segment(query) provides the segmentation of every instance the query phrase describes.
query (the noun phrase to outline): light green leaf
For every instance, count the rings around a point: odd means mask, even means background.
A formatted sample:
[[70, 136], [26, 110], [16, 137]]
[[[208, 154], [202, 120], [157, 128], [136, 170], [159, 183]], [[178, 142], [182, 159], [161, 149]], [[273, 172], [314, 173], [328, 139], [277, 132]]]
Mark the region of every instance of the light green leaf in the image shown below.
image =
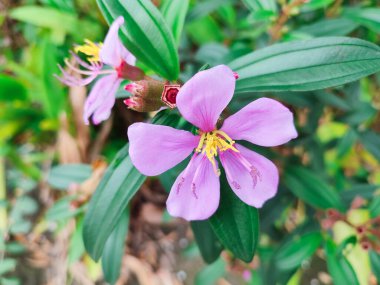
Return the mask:
[[186, 15], [189, 7], [189, 0], [166, 0], [163, 5], [161, 10], [164, 17], [173, 34], [175, 42], [178, 44], [179, 43], [184, 24]]
[[200, 272], [199, 271], [195, 277], [195, 285], [213, 284], [217, 284], [216, 283], [217, 280], [225, 275], [226, 271], [225, 266], [226, 268], [226, 264], [224, 260], [220, 258], [215, 262], [209, 265], [203, 269]]
[[359, 285], [355, 272], [352, 267], [352, 266], [349, 262], [344, 255], [338, 253], [336, 246], [332, 240], [327, 240], [326, 242], [325, 251], [327, 262], [328, 271], [332, 277], [335, 284], [346, 284]]
[[76, 183], [82, 183], [91, 176], [92, 172], [92, 168], [90, 165], [82, 164], [65, 164], [63, 165], [59, 165], [52, 168], [48, 176], [48, 183], [54, 188], [61, 190], [67, 190], [71, 184]]
[[346, 8], [343, 12], [343, 16], [347, 17], [347, 18], [352, 20], [359, 24], [360, 24], [375, 32], [379, 34], [380, 32], [380, 8]]
[[262, 11], [268, 11], [277, 12], [277, 8], [276, 1], [274, 0], [242, 0], [245, 5], [253, 12]]
[[238, 73], [240, 77], [236, 84], [236, 94], [247, 92], [264, 91], [307, 91], [321, 89], [340, 85], [354, 81], [379, 71], [380, 69], [380, 48], [376, 45], [359, 39], [340, 37], [327, 37], [308, 40], [277, 44], [254, 52], [245, 56], [239, 58], [229, 64], [232, 69]]
[[179, 72], [179, 63], [178, 54], [173, 36], [163, 17], [150, 0], [117, 0], [113, 1], [103, 0], [97, 0], [100, 9], [108, 22], [111, 23], [118, 17], [123, 15], [125, 22], [121, 29], [122, 33], [121, 38], [128, 49], [141, 61], [160, 75], [169, 80], [174, 80], [178, 78]]
[[313, 232], [301, 236], [297, 236], [281, 248], [279, 250], [274, 258], [277, 268], [284, 271], [292, 270], [298, 268], [302, 263], [304, 261], [310, 258], [318, 248], [320, 246], [322, 239], [321, 232]]

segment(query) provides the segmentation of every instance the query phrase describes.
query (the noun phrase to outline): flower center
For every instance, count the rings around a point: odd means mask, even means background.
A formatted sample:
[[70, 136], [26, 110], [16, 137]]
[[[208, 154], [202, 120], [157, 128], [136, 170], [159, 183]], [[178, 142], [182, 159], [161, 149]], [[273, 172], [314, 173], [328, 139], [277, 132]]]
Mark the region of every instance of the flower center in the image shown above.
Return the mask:
[[217, 168], [215, 160], [219, 152], [223, 152], [229, 150], [236, 152], [240, 152], [234, 147], [235, 142], [224, 132], [219, 130], [215, 130], [210, 132], [206, 132], [198, 131], [201, 136], [199, 143], [195, 151], [198, 153], [202, 153], [206, 155], [209, 160], [213, 165], [214, 171], [217, 175], [220, 175], [220, 170]]
[[80, 52], [86, 54], [88, 57], [88, 61], [93, 62], [100, 62], [100, 51], [103, 44], [101, 43], [97, 44], [87, 39], [85, 39], [85, 44], [83, 45], [76, 46], [74, 49], [75, 53], [79, 53]]

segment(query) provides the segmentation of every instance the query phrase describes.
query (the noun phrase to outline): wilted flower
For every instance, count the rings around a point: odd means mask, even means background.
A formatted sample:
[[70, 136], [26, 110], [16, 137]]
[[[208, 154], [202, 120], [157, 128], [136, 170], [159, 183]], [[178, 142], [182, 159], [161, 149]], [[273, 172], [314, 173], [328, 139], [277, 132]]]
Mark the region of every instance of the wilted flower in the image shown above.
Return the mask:
[[178, 130], [170, 127], [143, 123], [136, 123], [130, 126], [128, 132], [130, 143], [130, 156], [133, 163], [140, 172], [146, 175], [153, 176], [158, 175], [173, 167], [185, 159], [194, 151], [189, 164], [176, 180], [171, 190], [167, 203], [168, 210], [171, 215], [181, 217], [187, 220], [203, 220], [208, 218], [218, 209], [220, 194], [220, 184], [219, 179], [220, 171], [218, 167], [217, 156], [224, 167], [227, 179], [232, 189], [241, 200], [250, 205], [260, 207], [277, 192], [279, 176], [276, 166], [269, 160], [262, 156], [235, 142], [235, 140], [245, 140], [261, 146], [275, 146], [283, 144], [296, 137], [297, 133], [294, 126], [292, 113], [284, 106], [277, 101], [267, 98], [261, 98], [251, 103], [235, 114], [226, 119], [220, 129], [216, 129], [216, 124], [222, 112], [231, 100], [234, 92], [236, 79], [233, 72], [226, 66], [221, 65], [198, 73], [181, 87], [176, 100], [178, 109], [186, 120], [199, 128], [197, 136], [183, 130]]
[[[66, 71], [60, 66], [63, 76], [58, 78], [60, 81], [69, 86], [83, 86], [89, 84], [99, 76], [103, 76], [94, 85], [85, 103], [84, 120], [88, 125], [90, 116], [96, 125], [110, 116], [111, 110], [115, 102], [115, 95], [123, 79], [140, 80], [144, 77], [144, 73], [138, 68], [134, 66], [136, 61], [135, 57], [123, 46], [118, 36], [118, 32], [124, 21], [123, 17], [118, 17], [111, 26], [103, 44], [96, 44], [86, 39], [84, 46], [78, 46], [74, 49], [76, 53], [84, 53], [87, 57], [88, 63], [80, 59], [78, 55], [72, 52], [73, 57], [77, 64], [85, 69], [78, 68], [67, 60], [65, 62], [70, 71]], [[84, 78], [80, 78], [77, 74], [88, 76]]]

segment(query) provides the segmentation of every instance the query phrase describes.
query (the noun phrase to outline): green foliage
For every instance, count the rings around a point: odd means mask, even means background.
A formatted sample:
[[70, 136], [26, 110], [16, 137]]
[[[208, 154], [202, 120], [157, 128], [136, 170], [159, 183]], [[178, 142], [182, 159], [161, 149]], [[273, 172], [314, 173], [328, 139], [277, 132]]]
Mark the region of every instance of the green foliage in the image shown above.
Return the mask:
[[176, 45], [172, 34], [162, 15], [160, 13], [149, 0], [134, 0], [130, 1], [122, 0], [113, 1], [97, 0], [98, 4], [108, 22], [110, 23], [119, 16], [124, 16], [125, 24], [122, 28], [122, 39], [127, 48], [140, 60], [163, 77], [170, 80], [174, 80], [178, 78], [179, 70], [178, 54], [176, 50]]
[[253, 207], [247, 205], [240, 200], [233, 192], [230, 188], [227, 182], [222, 180], [221, 187], [221, 198], [218, 210], [209, 220], [213, 229], [215, 234], [226, 249], [232, 252], [234, 256], [246, 262], [250, 262], [253, 258], [258, 241], [259, 229], [259, 222], [258, 211]]
[[359, 39], [327, 37], [322, 38], [279, 44], [256, 51], [250, 54], [237, 59], [229, 64], [232, 69], [239, 73], [240, 77], [237, 82], [236, 91], [237, 95], [244, 92], [265, 91], [306, 91], [338, 86], [358, 79], [376, 72], [380, 70], [380, 48], [376, 45]]

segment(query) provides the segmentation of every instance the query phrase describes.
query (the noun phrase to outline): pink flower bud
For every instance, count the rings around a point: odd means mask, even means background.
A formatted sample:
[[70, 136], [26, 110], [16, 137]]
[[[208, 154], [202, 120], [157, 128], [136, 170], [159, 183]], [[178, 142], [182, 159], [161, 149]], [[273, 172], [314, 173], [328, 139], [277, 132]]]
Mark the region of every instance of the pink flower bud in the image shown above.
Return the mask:
[[161, 100], [168, 106], [173, 109], [174, 108], [176, 107], [176, 98], [178, 93], [180, 89], [180, 85], [165, 85], [162, 93]]

